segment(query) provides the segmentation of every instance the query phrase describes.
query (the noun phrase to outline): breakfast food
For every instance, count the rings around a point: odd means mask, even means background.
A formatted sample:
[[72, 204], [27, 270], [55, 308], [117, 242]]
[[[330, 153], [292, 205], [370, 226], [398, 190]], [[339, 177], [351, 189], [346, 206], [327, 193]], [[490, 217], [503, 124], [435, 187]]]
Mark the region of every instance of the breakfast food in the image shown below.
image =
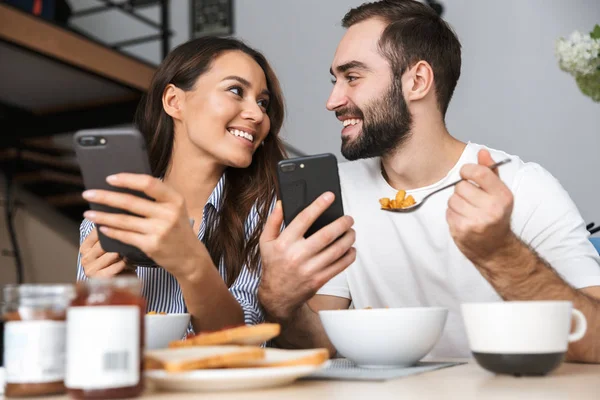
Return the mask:
[[187, 340], [170, 342], [169, 348], [163, 349], [146, 351], [144, 358], [144, 365], [146, 369], [160, 369], [169, 372], [178, 372], [201, 369], [226, 368], [257, 368], [308, 365], [321, 365], [330, 357], [327, 349], [289, 350], [265, 348], [259, 347], [265, 342], [277, 336], [281, 329], [279, 324], [265, 323], [260, 325], [248, 326], [244, 325], [226, 328], [217, 331], [205, 332], [195, 335], [188, 335]]
[[307, 365], [320, 365], [329, 359], [329, 354], [327, 350], [323, 348], [314, 349], [294, 350], [269, 348], [265, 349], [264, 358], [257, 360], [248, 360], [237, 362], [230, 362], [226, 367], [231, 368], [272, 367], [292, 366]]
[[267, 349], [254, 346], [202, 346], [190, 348], [173, 348], [149, 351], [145, 353], [144, 362], [146, 370], [155, 369], [162, 369], [168, 372], [179, 372], [200, 369], [227, 368], [257, 368], [308, 365], [322, 365], [329, 357], [328, 351], [324, 349], [299, 350]]
[[146, 314], [148, 315], [164, 315], [168, 314], [165, 312], [161, 312], [151, 311]]
[[245, 325], [214, 331], [207, 331], [194, 335], [189, 335], [184, 341], [174, 341], [169, 344], [169, 347], [211, 346], [214, 345], [259, 345], [279, 335], [281, 329], [279, 324], [266, 323], [255, 325]]
[[380, 198], [379, 201], [382, 209], [400, 209], [410, 207], [416, 203], [412, 195], [406, 196], [406, 192], [403, 190], [399, 190], [396, 194], [394, 199], [386, 198]]
[[264, 349], [259, 347], [227, 346], [205, 346], [203, 347], [168, 349], [155, 350], [146, 352], [144, 358], [145, 369], [163, 369], [169, 372], [178, 372], [197, 369], [221, 368], [238, 363], [249, 362], [255, 360], [259, 360], [264, 358]]

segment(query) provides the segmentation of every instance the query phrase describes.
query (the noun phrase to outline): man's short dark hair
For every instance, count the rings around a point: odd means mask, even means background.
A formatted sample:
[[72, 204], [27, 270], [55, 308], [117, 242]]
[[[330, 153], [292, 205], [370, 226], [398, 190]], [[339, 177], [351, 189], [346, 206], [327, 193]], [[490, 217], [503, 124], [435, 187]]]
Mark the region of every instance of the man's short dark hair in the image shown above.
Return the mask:
[[365, 3], [349, 11], [342, 20], [342, 26], [346, 28], [363, 21], [374, 18], [379, 19], [388, 24], [381, 36], [379, 46], [381, 54], [389, 60], [394, 79], [399, 79], [406, 70], [422, 60], [428, 62], [433, 69], [436, 95], [440, 111], [444, 117], [460, 75], [461, 61], [461, 45], [456, 35], [450, 26], [428, 5], [412, 0], [382, 0], [375, 2]]

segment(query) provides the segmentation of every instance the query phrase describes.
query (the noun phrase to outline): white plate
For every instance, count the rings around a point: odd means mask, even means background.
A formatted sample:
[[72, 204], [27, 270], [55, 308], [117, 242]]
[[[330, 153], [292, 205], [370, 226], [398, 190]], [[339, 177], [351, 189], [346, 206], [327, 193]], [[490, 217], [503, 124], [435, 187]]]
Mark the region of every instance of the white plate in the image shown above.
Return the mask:
[[216, 391], [243, 390], [281, 386], [291, 383], [299, 378], [310, 374], [324, 367], [327, 363], [319, 366], [304, 365], [300, 366], [257, 368], [208, 369], [177, 373], [168, 373], [163, 370], [150, 370], [145, 372], [146, 379], [158, 389], [173, 391]]

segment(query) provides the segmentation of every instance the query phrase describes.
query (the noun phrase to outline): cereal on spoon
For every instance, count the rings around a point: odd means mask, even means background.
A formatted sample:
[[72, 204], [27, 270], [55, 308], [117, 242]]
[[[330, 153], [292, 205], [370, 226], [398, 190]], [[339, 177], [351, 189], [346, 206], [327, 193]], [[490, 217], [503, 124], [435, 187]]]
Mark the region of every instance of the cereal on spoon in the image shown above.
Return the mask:
[[406, 196], [406, 191], [400, 189], [396, 194], [394, 199], [386, 198], [380, 198], [379, 201], [382, 209], [398, 209], [410, 207], [416, 203], [412, 195]]

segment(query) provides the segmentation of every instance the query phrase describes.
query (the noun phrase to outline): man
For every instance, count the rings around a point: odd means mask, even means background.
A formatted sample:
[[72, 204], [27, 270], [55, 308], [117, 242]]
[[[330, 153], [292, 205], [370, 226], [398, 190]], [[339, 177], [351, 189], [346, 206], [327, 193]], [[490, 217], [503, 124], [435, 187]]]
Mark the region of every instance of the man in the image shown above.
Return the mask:
[[[589, 329], [583, 339], [569, 345], [568, 358], [574, 360], [600, 363], [600, 267], [598, 255], [589, 242], [585, 224], [567, 193], [549, 173], [539, 166], [477, 144], [460, 142], [448, 133], [443, 119], [460, 74], [461, 46], [453, 31], [427, 5], [409, 0], [385, 0], [353, 8], [341, 22], [347, 30], [338, 47], [331, 68], [335, 83], [326, 107], [342, 122], [342, 154], [352, 162], [340, 164], [344, 206], [348, 216], [329, 226], [323, 236], [331, 242], [337, 233], [355, 234], [357, 251], [339, 255], [342, 262], [357, 256], [350, 268], [313, 267], [327, 247], [317, 247], [317, 240], [294, 238], [287, 229], [301, 233], [328, 203], [320, 199], [279, 235], [281, 209], [275, 211], [262, 239], [263, 279], [258, 295], [270, 319], [282, 322], [283, 332], [277, 344], [289, 347], [325, 346], [334, 351], [318, 319], [317, 310], [356, 307], [444, 306], [450, 311], [443, 335], [431, 356], [469, 356], [469, 348], [460, 313], [460, 303], [508, 300], [569, 300], [586, 315]], [[462, 177], [467, 180], [430, 198], [419, 210], [406, 214], [381, 211], [378, 198], [391, 197], [401, 188], [418, 201], [427, 194]], [[311, 298], [322, 277], [342, 269]], [[512, 162], [493, 170], [486, 166], [509, 157]], [[307, 284], [306, 272], [316, 270], [320, 276]], [[283, 265], [286, 260], [290, 268], [273, 267]]]

